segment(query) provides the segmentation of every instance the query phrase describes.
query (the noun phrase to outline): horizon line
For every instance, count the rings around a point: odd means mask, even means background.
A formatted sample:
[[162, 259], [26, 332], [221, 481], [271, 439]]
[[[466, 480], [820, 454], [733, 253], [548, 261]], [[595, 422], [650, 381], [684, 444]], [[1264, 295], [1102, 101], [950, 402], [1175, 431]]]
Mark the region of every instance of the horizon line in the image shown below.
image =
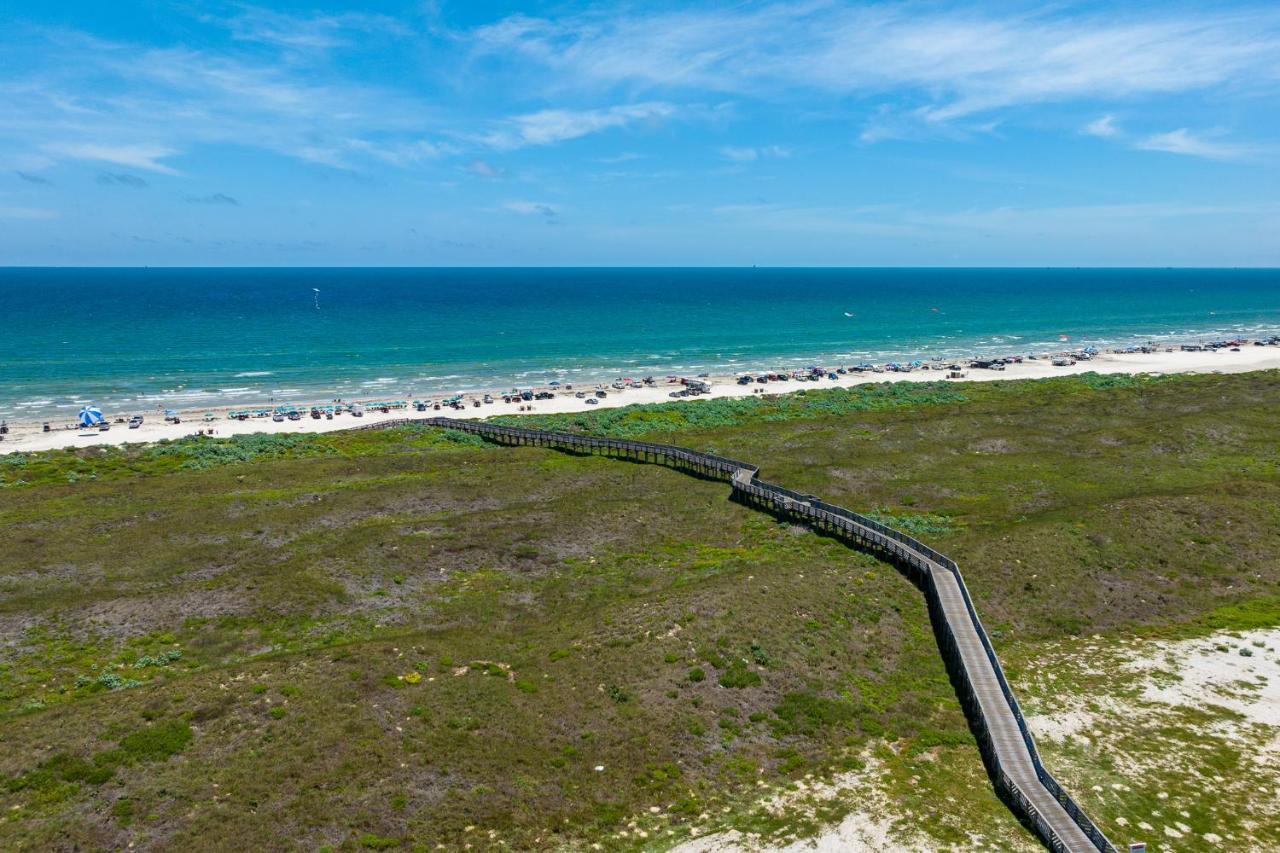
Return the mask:
[[682, 265], [566, 264], [486, 265], [474, 264], [452, 265], [356, 265], [342, 264], [320, 265], [263, 265], [259, 264], [219, 265], [167, 265], [81, 264], [49, 265], [0, 265], [0, 271], [75, 270], [154, 270], [161, 271], [184, 270], [512, 270], [826, 270], [990, 270], [1008, 271], [1025, 270], [1099, 271], [1122, 270], [1215, 271], [1229, 270], [1280, 271], [1280, 265], [1197, 265], [1193, 266], [1136, 264], [1126, 265], [941, 265], [933, 264], [911, 265], [763, 265], [698, 264]]

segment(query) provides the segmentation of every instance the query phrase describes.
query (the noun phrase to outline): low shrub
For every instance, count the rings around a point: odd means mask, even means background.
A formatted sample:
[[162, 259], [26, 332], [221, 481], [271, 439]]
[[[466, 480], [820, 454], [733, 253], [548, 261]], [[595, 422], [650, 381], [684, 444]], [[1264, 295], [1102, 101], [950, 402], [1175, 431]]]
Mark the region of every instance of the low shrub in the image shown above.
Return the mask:
[[757, 686], [762, 683], [761, 676], [756, 672], [748, 668], [746, 664], [738, 660], [732, 661], [719, 679], [720, 686], [727, 688], [740, 689]]
[[128, 758], [138, 761], [148, 761], [161, 760], [182, 752], [193, 739], [194, 734], [189, 724], [183, 720], [171, 720], [145, 727], [125, 736], [120, 742], [120, 747]]
[[154, 446], [146, 451], [146, 458], [176, 457], [181, 460], [179, 467], [198, 470], [229, 464], [279, 458], [295, 458], [336, 454], [336, 450], [329, 444], [307, 435], [253, 433], [222, 439], [205, 436], [193, 436]]
[[849, 725], [857, 716], [857, 709], [852, 703], [807, 692], [793, 692], [784, 695], [783, 700], [774, 709], [776, 718], [771, 724], [775, 735], [789, 735], [794, 734], [813, 736], [820, 728]]
[[360, 837], [360, 845], [366, 849], [377, 850], [389, 849], [400, 846], [401, 842], [398, 838], [382, 837], [378, 836], [372, 833], [366, 833]]

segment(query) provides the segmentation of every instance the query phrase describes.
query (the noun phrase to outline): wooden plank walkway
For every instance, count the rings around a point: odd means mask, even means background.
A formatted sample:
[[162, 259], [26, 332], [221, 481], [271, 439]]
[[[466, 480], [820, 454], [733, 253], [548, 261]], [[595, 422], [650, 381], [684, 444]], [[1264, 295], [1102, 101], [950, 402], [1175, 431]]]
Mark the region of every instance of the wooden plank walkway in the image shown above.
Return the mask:
[[677, 446], [536, 430], [439, 417], [389, 421], [355, 429], [378, 429], [413, 423], [476, 434], [500, 443], [596, 453], [665, 465], [694, 475], [729, 481], [736, 499], [774, 514], [794, 519], [886, 558], [919, 583], [925, 593], [937, 640], [995, 787], [1012, 811], [1033, 829], [1048, 849], [1068, 853], [1117, 853], [1113, 845], [1043, 766], [1019, 707], [970, 598], [956, 563], [910, 536], [857, 513], [758, 479], [757, 466]]
[[968, 613], [958, 576], [935, 564], [933, 578], [946, 620], [951, 627], [956, 646], [965, 666], [990, 737], [1000, 770], [1009, 777], [1007, 784], [1015, 796], [1024, 796], [1057, 838], [1061, 849], [1071, 851], [1094, 851], [1099, 849], [1041, 782], [1016, 719], [1013, 714], [975, 626]]

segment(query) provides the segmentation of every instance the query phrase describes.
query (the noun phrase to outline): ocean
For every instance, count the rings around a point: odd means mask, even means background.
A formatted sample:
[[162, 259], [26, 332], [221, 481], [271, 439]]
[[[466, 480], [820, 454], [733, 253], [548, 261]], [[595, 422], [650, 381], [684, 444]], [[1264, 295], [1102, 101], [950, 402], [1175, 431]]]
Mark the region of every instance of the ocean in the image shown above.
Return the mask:
[[90, 401], [112, 414], [182, 408], [421, 397], [448, 391], [494, 390], [564, 381], [902, 360], [983, 353], [1002, 354], [1062, 350], [1065, 346], [1129, 344], [1280, 332], [1280, 270], [1178, 269], [36, 269], [0, 268], [0, 418], [69, 417]]

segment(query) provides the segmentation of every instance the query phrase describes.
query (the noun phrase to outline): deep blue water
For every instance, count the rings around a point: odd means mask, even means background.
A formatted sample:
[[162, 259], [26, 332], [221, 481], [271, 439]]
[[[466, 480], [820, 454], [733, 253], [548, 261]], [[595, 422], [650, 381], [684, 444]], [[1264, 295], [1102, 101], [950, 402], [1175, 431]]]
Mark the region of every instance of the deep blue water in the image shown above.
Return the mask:
[[1060, 350], [1059, 334], [1076, 343], [1120, 343], [1232, 333], [1269, 334], [1280, 330], [1280, 270], [770, 269], [0, 269], [0, 416], [58, 415], [92, 400], [112, 412], [228, 404], [420, 396], [448, 390], [497, 389], [563, 379], [716, 371], [815, 363], [885, 361], [920, 356]]

